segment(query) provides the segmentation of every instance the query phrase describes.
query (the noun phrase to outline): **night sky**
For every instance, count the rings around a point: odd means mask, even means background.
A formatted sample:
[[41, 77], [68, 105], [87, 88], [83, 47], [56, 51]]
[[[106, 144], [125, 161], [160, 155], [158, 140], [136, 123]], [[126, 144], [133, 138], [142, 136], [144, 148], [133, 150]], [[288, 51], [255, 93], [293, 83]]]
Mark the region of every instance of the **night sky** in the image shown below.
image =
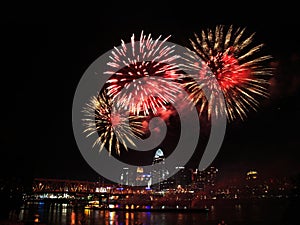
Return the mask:
[[[169, 41], [189, 47], [189, 39], [203, 28], [221, 24], [246, 27], [249, 32], [256, 32], [255, 41], [267, 44], [263, 51], [272, 55], [277, 69], [270, 88], [271, 97], [263, 102], [258, 112], [251, 112], [245, 122], [237, 121], [228, 125], [224, 143], [213, 165], [218, 167], [223, 177], [237, 176], [251, 169], [256, 169], [264, 176], [289, 176], [300, 172], [299, 160], [300, 92], [300, 35], [298, 31], [300, 24], [294, 11], [283, 18], [277, 11], [268, 10], [268, 16], [264, 10], [247, 13], [238, 13], [230, 14], [226, 11], [214, 14], [194, 10], [181, 12], [170, 10], [165, 13], [156, 13], [149, 18], [144, 10], [136, 14], [124, 13], [104, 14], [102, 8], [98, 15], [77, 17], [74, 20], [67, 16], [60, 18], [11, 16], [1, 21], [1, 69], [2, 73], [1, 92], [1, 169], [0, 177], [18, 176], [27, 178], [38, 177], [96, 180], [98, 175], [83, 159], [76, 145], [72, 127], [72, 103], [77, 84], [85, 71], [94, 60], [107, 51], [120, 44], [121, 39], [128, 42], [133, 32], [138, 36], [143, 29], [145, 34], [151, 33], [153, 37], [172, 35]], [[195, 165], [196, 160], [189, 165]]]

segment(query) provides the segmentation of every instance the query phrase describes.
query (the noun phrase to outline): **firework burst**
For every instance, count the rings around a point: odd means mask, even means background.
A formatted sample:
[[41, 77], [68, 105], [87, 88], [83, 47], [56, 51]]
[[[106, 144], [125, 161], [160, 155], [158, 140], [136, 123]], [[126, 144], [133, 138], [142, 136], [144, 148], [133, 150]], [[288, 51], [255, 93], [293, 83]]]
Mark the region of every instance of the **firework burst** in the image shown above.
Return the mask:
[[179, 69], [174, 61], [179, 57], [174, 54], [174, 46], [168, 46], [166, 42], [170, 36], [161, 41], [160, 42], [161, 35], [155, 40], [152, 39], [151, 34], [147, 36], [141, 32], [139, 41], [135, 41], [134, 33], [131, 38], [131, 43], [126, 46], [122, 39], [120, 48], [115, 47], [110, 56], [111, 61], [107, 65], [111, 67], [113, 71], [108, 71], [105, 73], [113, 76], [106, 82], [107, 84], [108, 95], [120, 105], [136, 115], [142, 113], [149, 116], [150, 112], [156, 114], [159, 108], [165, 108], [166, 104], [174, 102], [177, 94], [179, 93], [178, 84], [172, 82], [177, 78]]
[[128, 151], [127, 144], [128, 142], [134, 146], [133, 138], [137, 138], [143, 136], [143, 128], [141, 118], [141, 116], [128, 115], [122, 111], [121, 111], [113, 104], [111, 99], [107, 96], [105, 92], [103, 92], [97, 96], [93, 96], [84, 108], [84, 119], [83, 119], [85, 127], [84, 133], [87, 133], [87, 138], [91, 135], [96, 133], [98, 137], [95, 141], [93, 146], [98, 145], [100, 146], [99, 151], [101, 151], [107, 144], [109, 153], [111, 154], [113, 148], [119, 156], [121, 151], [121, 145]]
[[[202, 31], [201, 36], [195, 35], [195, 40], [190, 40], [193, 50], [189, 50], [185, 57], [186, 63], [184, 66], [191, 71], [198, 71], [190, 74], [192, 79], [184, 84], [191, 94], [189, 95], [194, 103], [200, 103], [201, 107], [200, 112], [207, 108], [209, 116], [214, 109], [216, 113], [225, 113], [229, 121], [239, 118], [244, 119], [247, 117], [247, 112], [251, 109], [257, 110], [260, 103], [258, 99], [261, 97], [268, 97], [268, 81], [273, 70], [268, 65], [268, 60], [272, 58], [270, 55], [261, 55], [260, 51], [264, 44], [255, 45], [253, 39], [255, 32], [244, 39], [245, 29], [238, 28], [234, 30], [232, 25], [226, 30], [224, 25], [219, 25], [214, 29], [209, 29], [206, 31]], [[210, 96], [205, 96], [203, 89], [204, 86], [208, 87], [211, 93]], [[220, 93], [224, 96], [225, 102], [220, 101]], [[199, 62], [199, 57], [204, 60]]]

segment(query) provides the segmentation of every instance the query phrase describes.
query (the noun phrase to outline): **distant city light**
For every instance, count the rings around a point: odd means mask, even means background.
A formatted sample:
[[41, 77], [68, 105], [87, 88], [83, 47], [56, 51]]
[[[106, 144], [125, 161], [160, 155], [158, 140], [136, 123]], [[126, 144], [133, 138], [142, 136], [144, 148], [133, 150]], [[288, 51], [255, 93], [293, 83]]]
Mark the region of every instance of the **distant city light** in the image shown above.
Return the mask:
[[253, 170], [252, 170], [246, 173], [246, 180], [254, 180], [258, 178], [258, 172]]

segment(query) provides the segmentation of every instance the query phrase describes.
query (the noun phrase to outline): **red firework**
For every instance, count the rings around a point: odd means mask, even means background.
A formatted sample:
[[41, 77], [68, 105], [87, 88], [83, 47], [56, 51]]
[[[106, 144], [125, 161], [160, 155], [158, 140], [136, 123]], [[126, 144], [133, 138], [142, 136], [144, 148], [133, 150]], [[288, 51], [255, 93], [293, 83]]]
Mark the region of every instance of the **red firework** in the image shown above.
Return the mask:
[[154, 41], [151, 37], [151, 35], [145, 36], [142, 31], [139, 41], [135, 41], [133, 34], [130, 46], [126, 45], [122, 40], [121, 48], [116, 48], [112, 53], [111, 59], [112, 61], [107, 64], [115, 71], [107, 71], [106, 74], [112, 75], [110, 79], [107, 82], [108, 95], [114, 100], [118, 101], [119, 105], [129, 109], [133, 113], [138, 115], [141, 111], [145, 115], [149, 115], [150, 112], [156, 114], [159, 108], [165, 108], [166, 105], [175, 101], [176, 96], [180, 91], [178, 85], [173, 82], [178, 76], [178, 67], [174, 61], [179, 57], [174, 54], [173, 46], [169, 46], [166, 41], [169, 37], [159, 42], [160, 37]]
[[[196, 42], [191, 40], [193, 50], [190, 50], [185, 59], [187, 63], [184, 65], [188, 70], [192, 71], [190, 75], [191, 81], [184, 83], [185, 87], [190, 91], [193, 102], [201, 104], [201, 113], [207, 106], [209, 116], [213, 110], [218, 114], [226, 114], [230, 121], [238, 117], [244, 119], [247, 115], [248, 109], [257, 109], [259, 105], [259, 97], [268, 97], [268, 88], [270, 75], [272, 75], [273, 69], [268, 66], [267, 61], [272, 57], [268, 55], [260, 55], [259, 52], [264, 44], [250, 47], [253, 40], [254, 33], [246, 38], [242, 39], [245, 29], [238, 28], [234, 33], [231, 25], [226, 33], [223, 25], [218, 25], [215, 30], [202, 31], [202, 35], [200, 37], [196, 35]], [[207, 87], [210, 91], [209, 97], [203, 91], [203, 87]], [[225, 102], [220, 100], [222, 96], [220, 94], [224, 96]]]

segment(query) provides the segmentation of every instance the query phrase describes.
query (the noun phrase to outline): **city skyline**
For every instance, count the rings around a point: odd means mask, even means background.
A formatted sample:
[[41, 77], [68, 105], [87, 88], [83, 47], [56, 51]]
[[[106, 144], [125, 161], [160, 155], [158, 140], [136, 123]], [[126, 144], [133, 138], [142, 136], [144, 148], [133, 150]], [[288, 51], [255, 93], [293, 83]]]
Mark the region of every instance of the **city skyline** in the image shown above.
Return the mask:
[[[235, 174], [243, 169], [246, 171], [252, 168], [270, 175], [289, 176], [300, 172], [298, 160], [299, 156], [298, 149], [300, 144], [297, 133], [299, 122], [300, 53], [299, 48], [299, 35], [294, 30], [296, 26], [289, 21], [275, 22], [271, 20], [252, 20], [248, 18], [242, 21], [210, 19], [197, 21], [196, 16], [180, 19], [174, 16], [162, 17], [137, 21], [133, 18], [124, 19], [119, 25], [120, 20], [105, 22], [99, 20], [89, 23], [70, 24], [66, 26], [48, 22], [40, 24], [15, 22], [8, 22], [4, 24], [5, 34], [2, 38], [3, 47], [7, 62], [6, 76], [2, 84], [10, 89], [3, 88], [4, 103], [5, 107], [1, 135], [3, 139], [3, 151], [1, 167], [2, 176], [47, 177], [83, 179], [84, 178], [92, 179], [98, 175], [85, 161], [80, 154], [72, 132], [71, 110], [74, 93], [80, 78], [89, 65], [99, 56], [119, 44], [121, 39], [128, 40], [133, 33], [139, 34], [142, 30], [156, 37], [172, 35], [170, 40], [176, 43], [188, 45], [188, 39], [201, 28], [221, 23], [230, 24], [237, 26], [246, 27], [252, 32], [256, 32], [256, 39], [266, 44], [266, 52], [274, 56], [274, 65], [277, 69], [271, 83], [270, 98], [264, 101], [258, 112], [250, 112], [248, 118], [244, 121], [236, 121], [228, 125], [224, 141], [220, 151], [212, 165], [229, 174]], [[201, 155], [197, 154], [189, 163], [190, 167], [195, 167]], [[9, 166], [5, 166], [5, 162], [9, 162]]]

